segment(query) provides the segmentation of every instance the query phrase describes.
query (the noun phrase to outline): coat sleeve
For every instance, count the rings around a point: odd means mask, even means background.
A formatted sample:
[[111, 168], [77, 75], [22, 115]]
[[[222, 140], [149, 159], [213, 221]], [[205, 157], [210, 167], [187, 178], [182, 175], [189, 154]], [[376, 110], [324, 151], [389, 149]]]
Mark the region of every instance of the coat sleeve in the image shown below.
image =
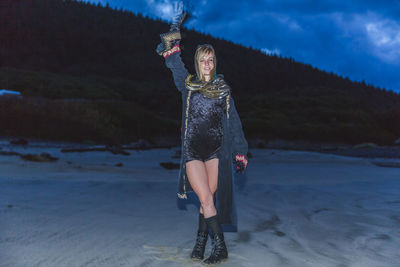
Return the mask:
[[[167, 57], [165, 58], [165, 62], [166, 66], [170, 69], [173, 75], [174, 82], [178, 90], [182, 93], [183, 93], [186, 88], [185, 85], [185, 80], [188, 76], [189, 74], [183, 62], [182, 63], [180, 48], [179, 51], [173, 53]], [[175, 48], [175, 47], [171, 49], [171, 50]]]
[[240, 154], [247, 155], [248, 149], [248, 144], [243, 131], [241, 121], [239, 116], [236, 110], [234, 102], [232, 96], [228, 96], [230, 97], [229, 102], [229, 134], [231, 138], [232, 149], [232, 153], [233, 155]]

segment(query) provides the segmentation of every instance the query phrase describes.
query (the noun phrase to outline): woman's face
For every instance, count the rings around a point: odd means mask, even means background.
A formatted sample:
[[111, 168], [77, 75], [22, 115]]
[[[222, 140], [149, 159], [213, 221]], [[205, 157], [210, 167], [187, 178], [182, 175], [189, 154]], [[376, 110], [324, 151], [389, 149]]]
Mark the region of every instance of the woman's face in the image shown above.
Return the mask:
[[209, 81], [211, 77], [210, 78], [213, 69], [214, 67], [214, 56], [212, 52], [205, 54], [199, 58], [200, 64], [200, 70], [206, 81]]

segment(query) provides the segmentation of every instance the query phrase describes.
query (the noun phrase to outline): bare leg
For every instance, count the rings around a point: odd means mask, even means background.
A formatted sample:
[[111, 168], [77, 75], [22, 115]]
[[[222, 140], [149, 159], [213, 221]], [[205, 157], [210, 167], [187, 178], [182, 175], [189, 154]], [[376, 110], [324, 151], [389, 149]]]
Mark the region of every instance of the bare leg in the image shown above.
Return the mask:
[[207, 240], [208, 230], [211, 230], [212, 237], [216, 243], [215, 243], [212, 254], [207, 260], [207, 263], [216, 263], [227, 258], [227, 252], [222, 233], [216, 217], [217, 212], [214, 205], [213, 196], [217, 189], [218, 183], [218, 167], [219, 159], [215, 158], [204, 162], [197, 160], [191, 161], [186, 164], [187, 175], [190, 183], [193, 189], [199, 198], [201, 203], [200, 212], [204, 214], [204, 217], [199, 215], [199, 228], [195, 246], [190, 257], [193, 259], [203, 259], [205, 246]]
[[189, 181], [192, 188], [199, 198], [204, 216], [206, 218], [216, 215], [216, 211], [213, 200], [213, 195], [210, 189], [208, 175], [205, 163], [201, 161], [197, 160], [193, 160], [186, 163], [186, 170]]
[[218, 186], [218, 169], [219, 159], [217, 158], [213, 158], [213, 159], [206, 161], [205, 164], [207, 172], [208, 178], [209, 187], [212, 194], [213, 196], [216, 191]]

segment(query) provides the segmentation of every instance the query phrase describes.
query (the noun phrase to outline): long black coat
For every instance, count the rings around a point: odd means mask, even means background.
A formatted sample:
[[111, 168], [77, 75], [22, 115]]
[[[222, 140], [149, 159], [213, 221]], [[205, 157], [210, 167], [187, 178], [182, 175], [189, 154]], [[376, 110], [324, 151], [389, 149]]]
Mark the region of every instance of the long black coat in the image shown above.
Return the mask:
[[[222, 117], [223, 132], [222, 145], [218, 155], [219, 160], [218, 173], [218, 186], [216, 194], [216, 206], [220, 223], [224, 225], [224, 230], [237, 231], [237, 220], [233, 196], [233, 160], [236, 154], [246, 155], [248, 150], [248, 145], [242, 129], [242, 125], [234, 104], [231, 94], [226, 97], [226, 112]], [[186, 135], [187, 118], [189, 109], [191, 92], [185, 87], [185, 80], [189, 74], [181, 59], [180, 52], [176, 52], [165, 59], [166, 65], [172, 72], [175, 84], [177, 88], [181, 93], [183, 106], [182, 113], [182, 133], [181, 137], [182, 145], [181, 144], [182, 154], [179, 175], [178, 189], [177, 196], [179, 197], [178, 206], [183, 207], [189, 202], [191, 202], [193, 191], [188, 180], [186, 172], [186, 166], [183, 157], [185, 150], [184, 143]]]

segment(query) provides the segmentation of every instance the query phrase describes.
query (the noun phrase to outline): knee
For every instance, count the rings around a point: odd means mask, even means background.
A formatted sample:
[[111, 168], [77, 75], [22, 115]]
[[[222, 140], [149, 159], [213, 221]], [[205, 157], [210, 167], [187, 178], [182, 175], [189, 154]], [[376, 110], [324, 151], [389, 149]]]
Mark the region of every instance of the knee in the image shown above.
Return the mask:
[[212, 196], [214, 196], [215, 192], [217, 191], [217, 187], [213, 188], [215, 187], [212, 187], [210, 188]]

